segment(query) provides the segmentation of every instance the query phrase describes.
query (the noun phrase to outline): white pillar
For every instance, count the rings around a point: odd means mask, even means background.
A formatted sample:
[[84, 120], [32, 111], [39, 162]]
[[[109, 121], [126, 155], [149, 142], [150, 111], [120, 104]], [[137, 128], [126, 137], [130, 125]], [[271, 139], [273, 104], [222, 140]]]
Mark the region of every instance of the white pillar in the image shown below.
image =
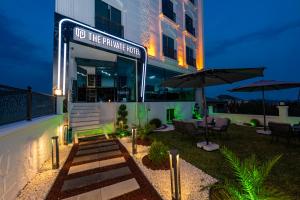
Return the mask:
[[56, 99], [56, 114], [63, 114], [63, 101], [65, 97], [63, 96], [57, 96]]
[[277, 107], [279, 111], [279, 118], [281, 122], [288, 122], [288, 106], [277, 106]]

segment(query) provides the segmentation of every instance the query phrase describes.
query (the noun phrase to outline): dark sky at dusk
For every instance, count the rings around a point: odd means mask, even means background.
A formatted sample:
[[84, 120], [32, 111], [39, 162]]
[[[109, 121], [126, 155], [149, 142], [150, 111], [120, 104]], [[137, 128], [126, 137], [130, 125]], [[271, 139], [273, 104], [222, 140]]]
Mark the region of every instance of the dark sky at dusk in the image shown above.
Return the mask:
[[[247, 67], [266, 66], [265, 80], [300, 81], [300, 0], [208, 0], [204, 0], [204, 17], [205, 61], [207, 68], [237, 67]], [[10, 85], [23, 88], [30, 84], [35, 91], [50, 92], [52, 84], [52, 64], [53, 30], [54, 0], [39, 1], [35, 0], [20, 1], [12, 0], [2, 0], [0, 10], [0, 80], [0, 84]], [[298, 95], [298, 89], [269, 92], [266, 98], [277, 99], [296, 99]], [[226, 93], [227, 89], [257, 80], [253, 79], [239, 84], [215, 87], [207, 89], [207, 93], [210, 97]], [[232, 94], [244, 98], [260, 98], [260, 93], [251, 94]]]

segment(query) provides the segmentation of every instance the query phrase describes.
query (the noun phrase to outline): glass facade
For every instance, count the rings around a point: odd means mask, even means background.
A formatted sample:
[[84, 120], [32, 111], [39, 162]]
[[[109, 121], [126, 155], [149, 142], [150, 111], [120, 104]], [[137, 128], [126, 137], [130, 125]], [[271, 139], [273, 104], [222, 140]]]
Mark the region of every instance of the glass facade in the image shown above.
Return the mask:
[[180, 75], [180, 73], [168, 70], [150, 65], [148, 65], [147, 70], [146, 86], [145, 97], [145, 101], [150, 102], [154, 102], [175, 101], [194, 101], [194, 89], [185, 89], [169, 88], [165, 88], [161, 86], [161, 83], [169, 78], [174, 77], [172, 76]]
[[186, 47], [186, 61], [188, 65], [193, 66], [195, 67], [196, 65], [196, 61], [194, 57], [194, 50], [191, 48], [187, 46]]
[[170, 0], [162, 0], [162, 13], [167, 17], [173, 21], [176, 22], [176, 15], [173, 11], [173, 2]]
[[73, 95], [73, 101], [76, 102], [136, 102], [136, 61], [132, 60], [122, 57], [118, 56], [116, 62], [105, 61], [97, 60], [93, 60], [78, 58], [76, 59], [77, 67], [77, 80], [73, 84], [73, 92], [76, 91]]
[[186, 15], [185, 16], [185, 22], [186, 30], [191, 34], [194, 36], [195, 36], [195, 28], [193, 26], [193, 20], [190, 16]]
[[95, 0], [95, 26], [96, 28], [116, 36], [124, 38], [122, 22], [121, 11], [109, 5], [101, 0]]
[[177, 51], [175, 49], [174, 39], [163, 34], [163, 55], [165, 56], [176, 60], [177, 58]]

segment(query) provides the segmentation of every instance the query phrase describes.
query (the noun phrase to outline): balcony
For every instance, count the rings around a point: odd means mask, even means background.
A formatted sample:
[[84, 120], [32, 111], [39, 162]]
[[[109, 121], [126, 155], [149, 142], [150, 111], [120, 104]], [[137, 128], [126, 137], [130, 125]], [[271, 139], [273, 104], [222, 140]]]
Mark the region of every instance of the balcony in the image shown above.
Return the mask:
[[104, 17], [100, 16], [96, 16], [95, 19], [95, 26], [96, 28], [108, 33], [109, 33], [118, 37], [124, 38], [124, 27], [120, 24], [112, 21]]

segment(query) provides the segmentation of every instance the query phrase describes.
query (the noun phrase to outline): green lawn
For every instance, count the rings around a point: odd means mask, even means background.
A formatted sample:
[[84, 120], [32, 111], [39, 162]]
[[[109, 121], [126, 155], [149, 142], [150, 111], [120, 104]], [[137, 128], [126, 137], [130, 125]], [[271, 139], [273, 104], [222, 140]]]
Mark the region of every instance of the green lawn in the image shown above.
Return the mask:
[[[229, 138], [225, 137], [221, 138], [217, 137], [212, 137], [212, 141], [216, 142], [222, 146], [226, 146], [234, 152], [241, 158], [247, 157], [254, 153], [260, 161], [264, 161], [278, 154], [283, 154], [282, 158], [278, 162], [273, 169], [266, 183], [271, 186], [275, 187], [289, 195], [294, 199], [300, 199], [300, 143], [293, 141], [294, 144], [290, 147], [287, 147], [286, 140], [281, 140], [272, 144], [270, 143], [271, 139], [270, 136], [260, 135], [256, 133], [254, 128], [232, 125], [228, 131]], [[169, 148], [174, 148], [178, 149], [182, 158], [214, 177], [220, 180], [224, 180], [224, 177], [233, 178], [232, 172], [227, 163], [219, 151], [209, 152], [204, 151], [196, 147], [196, 141], [204, 139], [200, 137], [196, 139], [181, 134], [174, 131], [168, 132], [156, 132], [151, 134], [150, 137], [160, 141], [169, 146]]]

